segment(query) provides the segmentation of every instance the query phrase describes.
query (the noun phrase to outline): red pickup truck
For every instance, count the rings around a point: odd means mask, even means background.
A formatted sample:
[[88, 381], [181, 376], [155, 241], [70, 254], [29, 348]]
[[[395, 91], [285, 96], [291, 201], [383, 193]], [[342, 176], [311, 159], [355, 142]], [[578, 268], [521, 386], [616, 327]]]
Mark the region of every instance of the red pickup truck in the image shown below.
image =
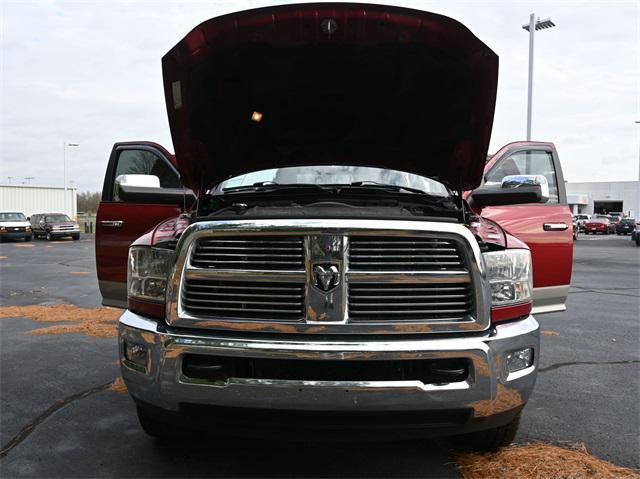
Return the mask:
[[184, 427], [233, 432], [262, 430], [294, 434], [341, 430], [356, 434], [453, 435], [457, 443], [490, 450], [512, 441], [521, 412], [534, 386], [539, 358], [539, 325], [531, 314], [564, 310], [572, 268], [572, 223], [557, 152], [552, 143], [520, 142], [507, 145], [486, 161], [497, 90], [498, 56], [462, 25], [444, 16], [399, 7], [336, 3], [291, 5], [251, 10], [214, 18], [199, 25], [165, 55], [162, 62], [167, 111], [176, 155], [150, 142], [116, 143], [109, 159], [97, 221], [96, 256], [99, 282], [104, 304], [127, 308], [119, 323], [120, 364], [144, 430], [155, 437], [171, 437]]

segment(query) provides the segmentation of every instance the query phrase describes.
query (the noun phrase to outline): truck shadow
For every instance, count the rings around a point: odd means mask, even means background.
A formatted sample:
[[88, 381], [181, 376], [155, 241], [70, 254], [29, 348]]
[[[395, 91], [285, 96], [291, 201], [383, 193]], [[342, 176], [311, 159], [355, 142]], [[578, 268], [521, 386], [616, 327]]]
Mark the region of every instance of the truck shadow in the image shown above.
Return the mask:
[[[430, 478], [459, 477], [453, 462], [446, 453], [445, 444], [438, 441], [417, 440], [389, 442], [347, 442], [343, 441], [303, 442], [279, 440], [239, 439], [217, 440], [210, 437], [203, 440], [192, 440], [179, 444], [165, 444], [157, 442], [153, 446], [166, 464], [179, 465], [180, 476], [219, 477], [413, 477]], [[178, 471], [163, 467], [155, 472], [164, 477], [174, 476]]]

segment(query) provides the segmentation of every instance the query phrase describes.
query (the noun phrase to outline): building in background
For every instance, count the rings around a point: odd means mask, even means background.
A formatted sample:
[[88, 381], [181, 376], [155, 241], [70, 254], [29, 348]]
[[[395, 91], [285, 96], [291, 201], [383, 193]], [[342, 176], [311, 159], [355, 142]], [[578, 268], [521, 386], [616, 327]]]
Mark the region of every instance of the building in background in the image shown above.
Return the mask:
[[622, 212], [629, 217], [640, 218], [640, 180], [633, 181], [582, 182], [566, 182], [567, 199], [573, 213], [583, 213], [587, 214], [617, 212]]
[[16, 211], [24, 213], [28, 217], [37, 213], [64, 213], [72, 218], [76, 218], [77, 214], [77, 189], [74, 187], [67, 187], [67, 193], [66, 210], [65, 207], [64, 187], [54, 186], [21, 185], [11, 184], [2, 184], [0, 187], [0, 210], [5, 210]]

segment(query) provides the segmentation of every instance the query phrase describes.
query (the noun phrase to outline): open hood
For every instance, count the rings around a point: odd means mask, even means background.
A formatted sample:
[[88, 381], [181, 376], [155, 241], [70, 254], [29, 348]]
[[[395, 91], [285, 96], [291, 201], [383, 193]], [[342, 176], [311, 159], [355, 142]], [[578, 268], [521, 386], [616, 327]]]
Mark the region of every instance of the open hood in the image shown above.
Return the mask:
[[195, 189], [207, 188], [231, 176], [261, 169], [311, 164], [347, 164], [385, 167], [440, 179], [456, 189], [471, 189], [480, 185], [492, 127], [497, 86], [498, 56], [461, 24], [444, 16], [404, 8], [363, 4], [326, 3], [278, 6], [245, 11], [214, 18], [199, 25], [162, 58], [167, 111], [178, 164], [185, 185]]

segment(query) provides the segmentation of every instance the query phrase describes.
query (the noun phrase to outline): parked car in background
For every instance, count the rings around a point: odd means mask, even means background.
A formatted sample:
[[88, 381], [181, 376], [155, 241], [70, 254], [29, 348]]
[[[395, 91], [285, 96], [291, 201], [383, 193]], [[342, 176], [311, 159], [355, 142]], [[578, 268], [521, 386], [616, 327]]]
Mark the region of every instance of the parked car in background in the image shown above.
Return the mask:
[[572, 223], [573, 239], [574, 241], [578, 239], [579, 227], [577, 223], [577, 221], [574, 216]]
[[622, 218], [615, 226], [616, 230], [616, 234], [620, 235], [623, 234], [631, 234], [634, 230], [636, 226], [636, 220], [632, 218]]
[[615, 225], [606, 217], [595, 217], [585, 223], [585, 234], [595, 234], [599, 233], [606, 234], [615, 233]]
[[610, 214], [610, 221], [615, 225], [616, 225], [620, 222], [623, 217], [622, 215], [614, 214]]
[[584, 231], [584, 226], [585, 222], [589, 220], [592, 216], [588, 214], [575, 214], [577, 215], [573, 215], [573, 219], [577, 224], [580, 231]]
[[631, 234], [631, 237], [632, 241], [636, 241], [636, 242], [640, 241], [639, 235], [638, 234], [640, 231], [640, 223], [637, 223], [635, 227]]
[[69, 218], [66, 214], [56, 213], [33, 214], [30, 218], [31, 227], [35, 238], [45, 237], [49, 241], [59, 238], [70, 237], [74, 240], [80, 240], [80, 228], [78, 223]]
[[6, 239], [18, 239], [26, 241], [30, 241], [32, 237], [32, 231], [30, 223], [29, 223], [22, 212], [4, 211], [0, 213], [0, 241], [4, 241]]

